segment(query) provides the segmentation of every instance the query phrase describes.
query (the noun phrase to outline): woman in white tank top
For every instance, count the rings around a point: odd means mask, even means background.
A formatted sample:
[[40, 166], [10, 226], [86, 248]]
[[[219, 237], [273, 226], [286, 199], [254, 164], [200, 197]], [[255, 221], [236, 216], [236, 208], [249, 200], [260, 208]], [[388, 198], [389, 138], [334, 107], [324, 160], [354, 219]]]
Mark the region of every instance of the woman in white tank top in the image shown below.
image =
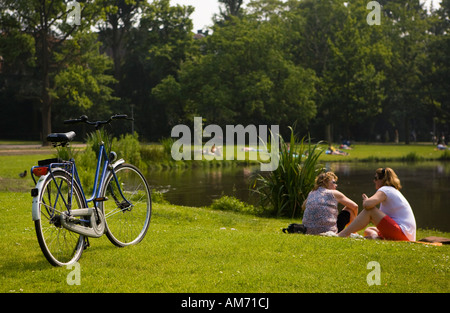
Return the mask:
[[[338, 234], [338, 236], [345, 237], [364, 228], [371, 222], [377, 227], [367, 227], [364, 234], [366, 238], [378, 238], [392, 240], [416, 241], [416, 224], [414, 215], [410, 205], [400, 191], [402, 187], [396, 173], [390, 168], [380, 168], [376, 170], [374, 181], [376, 193], [370, 198], [363, 194], [363, 210], [350, 225]], [[380, 204], [379, 208], [375, 207]]]

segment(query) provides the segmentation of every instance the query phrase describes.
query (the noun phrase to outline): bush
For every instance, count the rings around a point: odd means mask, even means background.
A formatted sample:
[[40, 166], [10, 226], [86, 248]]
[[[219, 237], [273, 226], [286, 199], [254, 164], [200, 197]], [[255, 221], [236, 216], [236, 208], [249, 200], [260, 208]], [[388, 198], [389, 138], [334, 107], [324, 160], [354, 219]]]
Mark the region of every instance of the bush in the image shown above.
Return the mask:
[[94, 185], [95, 172], [96, 164], [96, 154], [91, 147], [87, 146], [83, 153], [78, 153], [76, 158], [76, 162], [78, 174], [82, 185], [87, 197], [89, 193], [92, 193], [92, 189]]
[[164, 193], [157, 191], [152, 190], [151, 195], [152, 204], [153, 203], [166, 204], [170, 204], [169, 203], [165, 198]]
[[450, 160], [450, 152], [449, 150], [445, 150], [439, 158], [439, 160], [443, 161], [447, 161]]
[[112, 150], [117, 153], [118, 158], [123, 158], [126, 162], [134, 165], [138, 167], [141, 171], [145, 171], [146, 167], [145, 163], [141, 160], [141, 149], [140, 144], [138, 140], [138, 135], [136, 132], [134, 135], [128, 134], [120, 136], [120, 139], [114, 138], [112, 142]]
[[319, 148], [320, 142], [312, 146], [310, 138], [305, 144], [305, 137], [299, 142], [294, 134], [294, 130], [290, 127], [291, 131], [290, 141], [287, 145], [280, 136], [280, 143], [281, 147], [279, 165], [277, 169], [268, 174], [259, 174], [254, 181], [252, 189], [260, 196], [260, 203], [265, 213], [271, 216], [286, 216], [297, 217], [302, 215], [301, 205], [314, 185], [315, 178], [324, 169], [318, 163], [318, 159], [323, 150]]
[[423, 160], [423, 157], [419, 156], [416, 152], [410, 152], [405, 156], [400, 159], [405, 162], [417, 162]]
[[237, 212], [249, 214], [258, 215], [262, 212], [252, 205], [246, 203], [234, 197], [228, 196], [222, 196], [221, 198], [213, 200], [213, 202], [210, 207], [214, 210], [229, 211]]
[[104, 128], [101, 128], [101, 129], [97, 131], [93, 131], [87, 134], [87, 148], [89, 148], [94, 152], [97, 157], [99, 152], [101, 142], [103, 142], [107, 150], [111, 148], [111, 141], [112, 141], [111, 137]]
[[173, 143], [175, 142], [175, 139], [170, 137], [168, 138], [164, 138], [160, 140], [160, 142], [163, 148], [163, 152], [166, 158], [171, 159], [172, 157], [171, 151]]

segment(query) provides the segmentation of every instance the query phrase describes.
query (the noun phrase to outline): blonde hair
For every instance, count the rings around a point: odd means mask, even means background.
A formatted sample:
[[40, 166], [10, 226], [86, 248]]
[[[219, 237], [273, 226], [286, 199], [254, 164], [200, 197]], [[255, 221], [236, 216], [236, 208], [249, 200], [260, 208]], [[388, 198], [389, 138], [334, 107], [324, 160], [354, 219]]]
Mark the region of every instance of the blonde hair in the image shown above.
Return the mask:
[[315, 184], [313, 190], [317, 190], [319, 187], [323, 187], [326, 188], [326, 187], [329, 182], [329, 181], [333, 180], [337, 181], [338, 179], [338, 177], [332, 172], [325, 172], [327, 173], [322, 173], [317, 176], [315, 180]]
[[399, 190], [402, 188], [400, 181], [400, 180], [394, 170], [390, 168], [378, 168], [376, 171], [376, 177], [380, 180], [382, 181], [383, 186], [391, 186]]

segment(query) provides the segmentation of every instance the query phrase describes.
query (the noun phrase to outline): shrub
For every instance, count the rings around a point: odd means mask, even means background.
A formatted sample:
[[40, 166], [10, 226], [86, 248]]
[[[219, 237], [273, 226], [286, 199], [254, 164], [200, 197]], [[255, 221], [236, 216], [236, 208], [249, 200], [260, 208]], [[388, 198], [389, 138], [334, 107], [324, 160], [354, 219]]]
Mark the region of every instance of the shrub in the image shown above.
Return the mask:
[[117, 153], [118, 158], [123, 158], [126, 162], [134, 165], [138, 167], [141, 171], [145, 171], [146, 167], [145, 163], [141, 160], [141, 149], [140, 144], [138, 140], [138, 134], [136, 133], [133, 135], [129, 134], [121, 135], [119, 139], [114, 138], [112, 142], [112, 150]]
[[267, 174], [259, 174], [253, 182], [252, 190], [258, 194], [260, 199], [260, 205], [267, 214], [271, 216], [288, 216], [294, 217], [302, 215], [301, 205], [313, 187], [315, 178], [324, 169], [318, 163], [318, 159], [323, 150], [319, 147], [320, 142], [312, 146], [310, 138], [305, 143], [305, 137], [299, 142], [294, 134], [294, 130], [290, 127], [291, 131], [290, 141], [287, 145], [280, 136], [280, 143], [281, 147], [279, 165], [277, 169]]
[[222, 196], [221, 198], [213, 200], [211, 207], [213, 210], [230, 211], [257, 215], [261, 213], [258, 209], [258, 208], [244, 202], [234, 197], [230, 196]]
[[175, 139], [170, 137], [168, 138], [164, 138], [160, 140], [161, 146], [162, 144], [164, 154], [166, 158], [171, 159], [172, 156], [171, 153], [172, 146], [175, 141]]
[[405, 156], [400, 159], [405, 162], [415, 162], [423, 160], [423, 157], [422, 157], [415, 152], [410, 152]]
[[98, 158], [99, 149], [100, 147], [100, 143], [103, 142], [105, 146], [105, 147], [108, 151], [111, 147], [112, 140], [110, 135], [108, 133], [104, 128], [102, 128], [97, 131], [93, 131], [87, 134], [87, 147], [91, 149], [95, 154]]
[[151, 195], [152, 203], [166, 204], [170, 204], [169, 203], [165, 198], [164, 193], [157, 191], [152, 190]]
[[446, 161], [450, 160], [450, 152], [449, 150], [445, 150], [439, 158], [439, 160]]

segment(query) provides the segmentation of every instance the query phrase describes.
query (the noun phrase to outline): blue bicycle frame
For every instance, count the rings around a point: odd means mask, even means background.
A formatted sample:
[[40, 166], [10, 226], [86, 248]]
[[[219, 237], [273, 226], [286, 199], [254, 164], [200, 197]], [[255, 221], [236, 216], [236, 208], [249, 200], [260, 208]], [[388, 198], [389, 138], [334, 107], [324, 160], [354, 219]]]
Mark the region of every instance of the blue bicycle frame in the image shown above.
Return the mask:
[[[61, 185], [58, 186], [52, 171], [53, 168], [61, 168], [71, 174], [71, 186], [70, 195], [68, 198], [68, 204], [63, 196], [62, 198], [70, 216], [72, 205], [71, 201], [73, 193], [74, 178], [81, 190], [82, 195], [85, 202], [86, 203], [92, 202], [100, 197], [100, 192], [105, 181], [108, 170], [111, 170], [112, 174], [117, 185], [121, 196], [130, 206], [131, 204], [124, 196], [116, 175], [113, 170], [115, 166], [125, 162], [121, 159], [110, 165], [110, 161], [106, 153], [103, 141], [100, 145], [99, 154], [97, 162], [95, 177], [92, 195], [89, 199], [87, 199], [76, 168], [75, 160], [72, 158], [68, 161], [61, 161], [54, 159], [58, 162], [52, 162], [47, 165], [43, 165], [33, 166], [31, 169], [31, 173], [34, 183], [37, 183], [35, 178], [34, 169], [38, 168], [47, 167], [49, 172], [58, 190], [57, 196], [55, 200], [55, 204], [58, 200], [59, 195], [62, 195], [61, 190]], [[103, 160], [103, 166], [101, 165]], [[101, 171], [101, 177], [100, 174], [100, 169]]]

